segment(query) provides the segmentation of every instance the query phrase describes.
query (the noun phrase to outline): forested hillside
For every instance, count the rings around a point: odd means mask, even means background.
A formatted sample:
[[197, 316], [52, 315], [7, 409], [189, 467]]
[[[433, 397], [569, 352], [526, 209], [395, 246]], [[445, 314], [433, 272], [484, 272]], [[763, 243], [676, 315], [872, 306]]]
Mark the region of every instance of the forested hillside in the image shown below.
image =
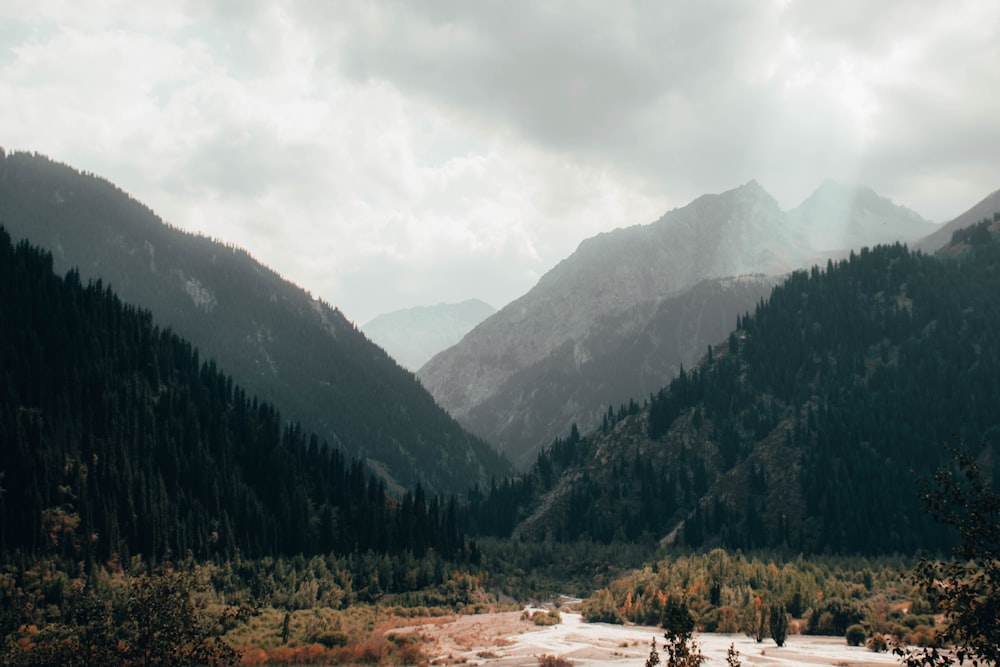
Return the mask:
[[432, 549], [443, 558], [464, 559], [464, 539], [458, 532], [455, 505], [425, 494], [420, 486], [395, 501], [366, 466], [284, 420], [272, 405], [252, 397], [181, 337], [157, 326], [149, 312], [123, 303], [100, 281], [84, 285], [76, 270], [59, 279], [53, 272], [52, 256], [22, 242], [14, 246], [6, 230], [0, 231], [0, 553], [25, 555], [54, 554], [73, 562], [98, 563], [139, 555], [150, 561], [189, 554], [199, 559], [309, 554], [406, 553], [411, 560]]
[[574, 431], [540, 456], [527, 476], [473, 494], [471, 516], [476, 525], [498, 534], [550, 535], [558, 539], [586, 533], [597, 539], [660, 539], [690, 547], [785, 548], [794, 553], [903, 553], [947, 547], [950, 537], [926, 516], [918, 499], [919, 481], [948, 460], [945, 443], [987, 443], [980, 460], [996, 479], [995, 447], [1000, 445], [1000, 345], [995, 334], [1000, 324], [1000, 261], [999, 222], [988, 220], [956, 235], [953, 244], [937, 257], [911, 252], [901, 244], [865, 249], [842, 261], [795, 273], [740, 321], [728, 341], [648, 400], [608, 411], [603, 428], [584, 437]]
[[440, 493], [464, 492], [470, 483], [509, 473], [510, 467], [488, 444], [466, 432], [440, 408], [411, 373], [399, 367], [384, 351], [364, 337], [342, 313], [266, 268], [244, 250], [168, 226], [148, 208], [108, 182], [37, 155], [0, 152], [0, 220], [15, 241], [25, 238], [51, 253], [58, 273], [77, 268], [83, 282], [99, 278], [126, 302], [150, 311], [160, 326], [168, 326], [222, 366], [247, 393], [267, 401], [306, 430], [343, 449], [348, 456], [364, 458], [387, 479], [412, 489], [418, 481]]
[[521, 470], [528, 469], [537, 453], [576, 422], [583, 431], [598, 426], [605, 407], [653, 392], [678, 375], [679, 365], [692, 366], [707, 347], [725, 339], [739, 314], [749, 309], [789, 272], [830, 258], [846, 257], [852, 247], [916, 239], [934, 230], [934, 225], [866, 188], [841, 186], [828, 180], [798, 208], [786, 213], [760, 183], [753, 181], [726, 192], [702, 196], [648, 224], [614, 230], [584, 240], [575, 252], [545, 274], [532, 289], [472, 330], [460, 343], [434, 357], [417, 374], [439, 402], [467, 428], [491, 442]]

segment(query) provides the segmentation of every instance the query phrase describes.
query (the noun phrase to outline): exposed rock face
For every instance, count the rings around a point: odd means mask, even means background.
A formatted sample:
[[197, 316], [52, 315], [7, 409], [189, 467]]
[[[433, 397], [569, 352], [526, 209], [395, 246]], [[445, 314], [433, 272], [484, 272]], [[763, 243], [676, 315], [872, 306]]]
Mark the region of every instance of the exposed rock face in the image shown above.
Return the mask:
[[[752, 310], [776, 282], [772, 277], [847, 252], [853, 247], [892, 240], [914, 240], [934, 227], [909, 210], [879, 197], [871, 189], [842, 187], [829, 181], [795, 211], [786, 214], [758, 182], [754, 181], [718, 195], [705, 195], [650, 224], [620, 229], [585, 240], [573, 254], [542, 277], [533, 289], [476, 327], [460, 343], [432, 358], [417, 375], [444, 408], [472, 431], [489, 440], [521, 468], [531, 463], [537, 451], [576, 422], [582, 430], [597, 425], [609, 406], [644, 397], [670, 380], [682, 364], [690, 365], [711, 345], [724, 339], [741, 313]], [[840, 238], [855, 239], [837, 247]]]
[[362, 331], [374, 342], [380, 346], [405, 368], [416, 371], [439, 352], [456, 344], [473, 328], [496, 311], [493, 307], [478, 299], [471, 299], [460, 303], [414, 307], [377, 316], [362, 326]]

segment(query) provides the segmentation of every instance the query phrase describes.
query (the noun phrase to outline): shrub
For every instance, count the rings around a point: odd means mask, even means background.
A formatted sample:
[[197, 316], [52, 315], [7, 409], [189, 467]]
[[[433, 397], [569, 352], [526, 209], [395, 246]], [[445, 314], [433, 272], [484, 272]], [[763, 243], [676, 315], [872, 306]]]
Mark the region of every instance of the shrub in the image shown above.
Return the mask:
[[584, 601], [581, 606], [581, 613], [584, 621], [590, 623], [596, 623], [600, 622], [620, 625], [624, 623], [624, 619], [614, 602], [614, 598], [608, 589], [604, 589], [597, 594]]
[[867, 640], [866, 645], [869, 651], [876, 652], [883, 652], [888, 651], [889, 643], [885, 635], [876, 632], [872, 637]]
[[551, 626], [561, 623], [561, 616], [559, 610], [553, 609], [547, 612], [541, 611], [535, 611], [531, 616], [531, 621], [537, 626]]
[[727, 651], [727, 655], [726, 660], [728, 667], [741, 667], [742, 663], [740, 659], [740, 654], [738, 650], [736, 650], [734, 644], [731, 643]]
[[865, 641], [867, 637], [867, 634], [863, 626], [859, 624], [853, 624], [847, 628], [845, 635], [847, 644], [854, 647], [861, 646]]
[[545, 654], [538, 656], [538, 661], [539, 667], [570, 667], [573, 663], [569, 660], [562, 657]]
[[938, 647], [940, 644], [935, 628], [925, 625], [919, 625], [914, 628], [912, 632], [906, 635], [902, 640], [907, 644], [922, 647]]
[[346, 646], [348, 643], [348, 637], [346, 633], [342, 632], [328, 632], [317, 635], [314, 641], [328, 648], [334, 648]]

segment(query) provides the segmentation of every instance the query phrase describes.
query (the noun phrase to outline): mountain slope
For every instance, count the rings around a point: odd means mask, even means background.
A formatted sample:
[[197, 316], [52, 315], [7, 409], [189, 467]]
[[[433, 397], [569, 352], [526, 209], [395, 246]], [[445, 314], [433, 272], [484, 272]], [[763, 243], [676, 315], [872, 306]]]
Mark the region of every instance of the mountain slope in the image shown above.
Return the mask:
[[[763, 293], [732, 287], [730, 296], [719, 295], [720, 310], [699, 293], [684, 294], [702, 281], [749, 274], [779, 275], [832, 254], [822, 240], [847, 231], [861, 244], [906, 231], [908, 240], [926, 233], [930, 223], [863, 188], [843, 188], [829, 181], [792, 214], [786, 214], [756, 180], [735, 189], [718, 195], [706, 195], [648, 225], [621, 229], [585, 240], [573, 254], [541, 278], [534, 288], [474, 329], [459, 344], [438, 355], [417, 372], [421, 380], [440, 403], [466, 427], [490, 441], [518, 465], [529, 464], [536, 452], [575, 420], [584, 429], [597, 425], [606, 406], [640, 396], [670, 379], [682, 363], [690, 364], [706, 347], [724, 338], [740, 313], [750, 310]], [[610, 342], [597, 342], [615, 327], [640, 350], [617, 357]], [[664, 326], [696, 335], [693, 339], [678, 339], [671, 351], [659, 342], [672, 335], [657, 330]], [[585, 397], [579, 387], [593, 385], [587, 367], [617, 376], [601, 382]], [[718, 313], [723, 323], [700, 328], [703, 307]], [[654, 317], [662, 303], [672, 313]], [[652, 369], [642, 360], [658, 359]]]
[[758, 275], [707, 280], [662, 301], [642, 303], [594, 322], [589, 330], [576, 340], [569, 340], [537, 362], [518, 371], [496, 388], [492, 396], [470, 409], [464, 419], [471, 431], [502, 437], [507, 445], [505, 453], [522, 470], [532, 463], [536, 454], [575, 424], [586, 431], [599, 425], [607, 409], [656, 391], [683, 366], [691, 366], [709, 347], [724, 340], [735, 324], [737, 316], [754, 308], [772, 289], [777, 280]]
[[405, 368], [416, 371], [439, 352], [459, 342], [464, 335], [496, 311], [493, 307], [478, 299], [471, 299], [457, 304], [439, 304], [435, 306], [421, 306], [379, 315], [363, 325], [361, 329], [370, 339], [384, 349]]
[[61, 279], [52, 273], [52, 257], [22, 242], [15, 248], [5, 230], [0, 226], [0, 476], [0, 553], [33, 556], [53, 553], [88, 566], [142, 554], [150, 562], [190, 552], [199, 559], [360, 552], [423, 553], [429, 546], [447, 558], [461, 554], [462, 538], [440, 512], [428, 512], [420, 486], [399, 505], [361, 463], [305, 434], [297, 425], [286, 425], [272, 405], [253, 399], [175, 333], [157, 328], [148, 312], [124, 304], [99, 281], [84, 287], [75, 269]]
[[971, 226], [986, 218], [991, 218], [1000, 212], [1000, 190], [997, 190], [985, 197], [979, 202], [968, 210], [939, 228], [934, 232], [916, 242], [913, 247], [924, 252], [933, 253], [947, 245], [951, 239], [954, 232]]
[[743, 317], [725, 345], [703, 358], [697, 367], [677, 377], [647, 405], [610, 415], [601, 429], [583, 436], [573, 432], [539, 457], [528, 475], [474, 503], [473, 526], [487, 516], [506, 517], [506, 523], [489, 526], [495, 532], [568, 538], [584, 533], [598, 539], [662, 539], [691, 547], [784, 548], [792, 552], [903, 553], [949, 547], [949, 535], [929, 518], [918, 497], [919, 482], [949, 459], [943, 443], [968, 442], [992, 483], [1000, 482], [1000, 422], [995, 407], [1000, 401], [1000, 344], [995, 335], [1000, 318], [994, 302], [1000, 290], [1000, 222], [985, 221], [946, 255], [930, 256], [909, 251], [901, 245], [875, 247], [818, 270], [794, 272], [752, 316]]
[[0, 163], [0, 221], [15, 239], [26, 238], [32, 243], [52, 251], [57, 271], [78, 267], [83, 279], [102, 278], [126, 301], [149, 309], [156, 319], [197, 345], [203, 355], [217, 360], [249, 392], [277, 405], [284, 415], [353, 456], [364, 456], [393, 480], [407, 487], [421, 481], [438, 491], [462, 491], [470, 484], [510, 470], [489, 446], [466, 432], [439, 408], [411, 373], [404, 371], [333, 308], [285, 280], [240, 249], [170, 228], [147, 208], [107, 182], [36, 155], [17, 153], [2, 156]]
[[859, 186], [845, 186], [828, 179], [808, 198], [788, 214], [792, 222], [805, 237], [809, 246], [818, 253], [838, 253], [854, 248], [897, 242], [910, 242], [936, 231], [937, 226], [923, 219], [916, 213], [877, 195], [871, 188]]

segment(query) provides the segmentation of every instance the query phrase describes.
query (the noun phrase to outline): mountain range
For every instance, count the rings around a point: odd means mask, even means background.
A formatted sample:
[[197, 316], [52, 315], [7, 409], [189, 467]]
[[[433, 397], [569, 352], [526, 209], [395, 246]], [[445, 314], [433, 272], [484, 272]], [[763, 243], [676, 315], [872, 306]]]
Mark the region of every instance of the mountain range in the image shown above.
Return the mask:
[[1000, 287], [1000, 213], [956, 235], [952, 243], [932, 257], [897, 244], [865, 248], [843, 260], [791, 273], [751, 314], [742, 315], [724, 343], [709, 350], [641, 406], [637, 401], [605, 415], [600, 426], [589, 433], [573, 428], [540, 453], [524, 475], [471, 497], [471, 526], [499, 536], [562, 540], [583, 534], [601, 542], [649, 540], [691, 548], [778, 549], [790, 553], [914, 553], [920, 549], [947, 551], [955, 537], [931, 520], [919, 491], [949, 459], [949, 449], [967, 449], [990, 483], [1000, 483], [1000, 419], [995, 408], [1000, 400], [1000, 348], [995, 333], [1000, 315], [995, 303]]
[[[239, 249], [178, 232], [112, 185], [39, 156], [5, 153], [0, 174], [0, 219], [49, 237], [49, 252], [0, 238], [0, 352], [4, 380], [0, 387], [1, 542], [26, 553], [56, 549], [67, 558], [180, 552], [213, 555], [378, 551], [398, 555], [433, 552], [473, 558], [462, 537], [658, 542], [686, 547], [770, 548], [805, 553], [901, 553], [949, 547], [949, 535], [929, 520], [919, 501], [919, 484], [948, 458], [941, 443], [984, 443], [975, 458], [994, 484], [998, 483], [1000, 368], [995, 297], [1000, 291], [1000, 212], [955, 231], [933, 256], [898, 243], [869, 246], [786, 275], [746, 272], [725, 278], [702, 275], [744, 261], [771, 262], [816, 250], [802, 220], [833, 220], [801, 211], [835, 209], [834, 184], [786, 215], [757, 183], [701, 199], [649, 226], [621, 230], [580, 244], [588, 263], [573, 255], [538, 283], [570, 288], [567, 298], [580, 309], [599, 280], [586, 266], [591, 259], [632, 278], [604, 281], [616, 308], [591, 322], [571, 310], [549, 328], [581, 332], [555, 345], [536, 316], [524, 344], [545, 362], [510, 374], [533, 392], [514, 409], [528, 415], [550, 411], [552, 430], [575, 414], [595, 420], [594, 428], [570, 425], [524, 462], [518, 477], [484, 443], [458, 429], [414, 379], [331, 308], [270, 272]], [[625, 261], [636, 238], [648, 256], [680, 258], [671, 230], [696, 242], [700, 219], [708, 232], [687, 254], [699, 257], [696, 282]], [[308, 414], [311, 393], [325, 382], [333, 386], [326, 418], [343, 426], [315, 434], [288, 414]], [[246, 389], [207, 348], [215, 340], [258, 352], [228, 357], [244, 376], [282, 398], [272, 404]], [[911, 213], [857, 189], [850, 220], [872, 221], [875, 207], [898, 214], [901, 225], [923, 225]], [[637, 380], [646, 383], [641, 392], [588, 414], [582, 406], [592, 386], [624, 392]], [[368, 455], [357, 437], [410, 446], [404, 459]], [[789, 232], [768, 249], [729, 227], [741, 225]], [[181, 324], [161, 324], [157, 314], [114, 295], [115, 280], [122, 284]], [[548, 302], [556, 315], [560, 292], [535, 289], [521, 303]], [[469, 493], [445, 508], [437, 495], [449, 486]], [[387, 488], [405, 477], [408, 461], [415, 491]], [[208, 344], [183, 339], [175, 331], [183, 325]], [[745, 241], [738, 244], [718, 240], [731, 232]], [[509, 306], [469, 333], [472, 338]]]
[[37, 154], [0, 152], [0, 221], [15, 241], [22, 239], [51, 252], [57, 273], [77, 268], [83, 281], [100, 279], [128, 303], [147, 308], [161, 326], [168, 327], [195, 345], [203, 358], [214, 360], [251, 395], [274, 404], [286, 420], [297, 422], [349, 456], [363, 458], [397, 490], [422, 482], [436, 492], [463, 492], [470, 484], [508, 473], [511, 466], [486, 443], [466, 431], [444, 412], [414, 377], [368, 339], [336, 309], [289, 282], [239, 248], [169, 226], [145, 206], [110, 183]]
[[523, 470], [554, 437], [567, 433], [572, 422], [585, 431], [596, 426], [609, 407], [649, 394], [727, 335], [738, 315], [751, 310], [787, 272], [845, 254], [852, 248], [890, 241], [913, 241], [934, 232], [935, 224], [863, 187], [850, 187], [827, 181], [798, 207], [786, 213], [758, 182], [753, 181], [725, 193], [701, 196], [687, 206], [670, 211], [654, 223], [607, 232], [583, 241], [574, 253], [542, 277], [534, 288], [480, 324], [455, 346], [439, 354], [418, 371], [418, 376], [439, 403], [471, 431], [490, 441]]

